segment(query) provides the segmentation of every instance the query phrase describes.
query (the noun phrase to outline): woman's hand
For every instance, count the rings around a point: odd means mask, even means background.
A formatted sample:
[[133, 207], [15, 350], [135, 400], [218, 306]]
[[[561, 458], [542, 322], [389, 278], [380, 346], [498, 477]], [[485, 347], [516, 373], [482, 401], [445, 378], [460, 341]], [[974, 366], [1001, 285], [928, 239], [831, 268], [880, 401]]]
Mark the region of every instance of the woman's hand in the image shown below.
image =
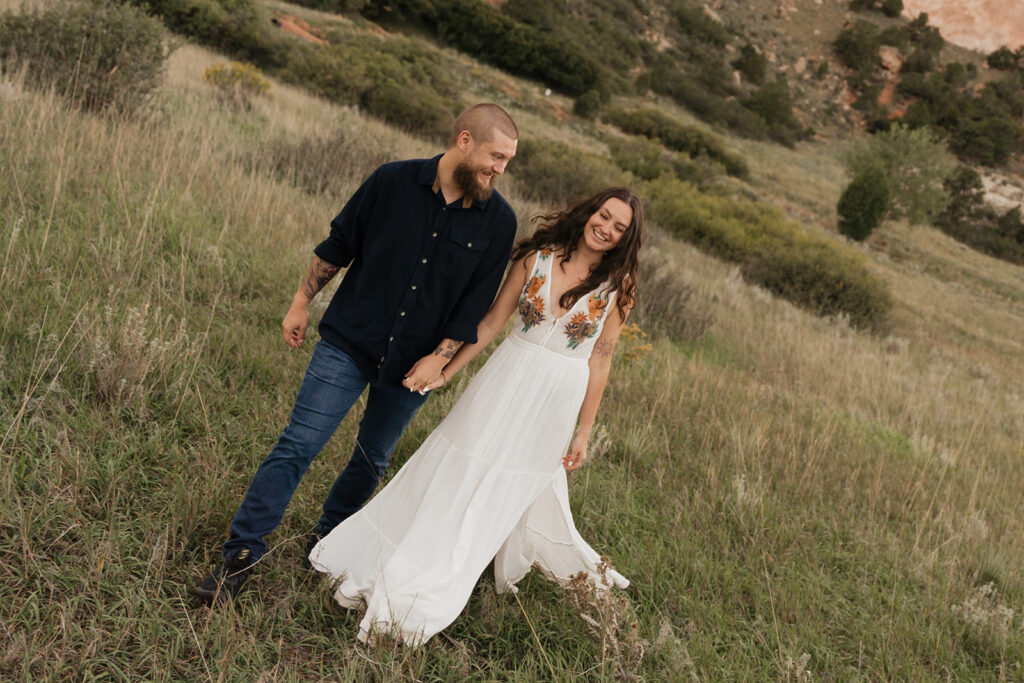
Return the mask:
[[402, 386], [410, 391], [414, 391], [424, 394], [430, 389], [432, 384], [441, 381], [441, 371], [447, 360], [435, 354], [431, 354], [418, 360], [407, 373], [402, 381]]
[[427, 392], [443, 387], [447, 382], [447, 373], [442, 370], [438, 377], [431, 381], [424, 387], [424, 391]]
[[568, 454], [563, 457], [563, 465], [565, 469], [570, 471], [578, 468], [587, 460], [587, 445], [588, 439], [587, 435], [579, 434], [574, 439], [572, 443]]

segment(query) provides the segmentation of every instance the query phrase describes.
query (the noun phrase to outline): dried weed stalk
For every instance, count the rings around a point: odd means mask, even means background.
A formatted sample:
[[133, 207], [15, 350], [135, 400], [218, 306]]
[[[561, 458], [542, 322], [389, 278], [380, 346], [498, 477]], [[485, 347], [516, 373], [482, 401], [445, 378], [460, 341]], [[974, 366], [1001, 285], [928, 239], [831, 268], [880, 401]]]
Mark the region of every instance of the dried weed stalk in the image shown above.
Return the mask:
[[583, 572], [573, 576], [568, 585], [570, 600], [575, 610], [586, 625], [588, 633], [601, 648], [602, 663], [610, 660], [614, 667], [614, 677], [629, 681], [639, 681], [643, 678], [637, 673], [645, 650], [645, 643], [639, 634], [638, 624], [628, 597], [614, 595], [611, 590], [612, 582], [608, 574], [611, 568], [608, 558], [602, 557], [598, 567], [600, 581], [595, 583]]

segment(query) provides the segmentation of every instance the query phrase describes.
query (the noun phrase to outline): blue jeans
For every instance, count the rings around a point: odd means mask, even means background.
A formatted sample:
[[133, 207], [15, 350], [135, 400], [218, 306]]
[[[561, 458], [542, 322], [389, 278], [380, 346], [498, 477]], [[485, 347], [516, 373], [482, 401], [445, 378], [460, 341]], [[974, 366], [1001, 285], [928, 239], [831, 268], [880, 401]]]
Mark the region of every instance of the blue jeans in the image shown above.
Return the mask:
[[264, 538], [278, 526], [301, 478], [368, 384], [370, 388], [353, 455], [332, 486], [316, 528], [317, 533], [325, 534], [360, 508], [373, 493], [388, 464], [390, 455], [402, 434], [427, 397], [381, 381], [371, 385], [351, 357], [336, 347], [321, 340], [316, 347], [297, 396], [289, 424], [270, 453], [259, 466], [230, 527], [230, 538], [223, 546], [223, 556], [227, 558], [247, 546], [256, 560], [268, 551]]

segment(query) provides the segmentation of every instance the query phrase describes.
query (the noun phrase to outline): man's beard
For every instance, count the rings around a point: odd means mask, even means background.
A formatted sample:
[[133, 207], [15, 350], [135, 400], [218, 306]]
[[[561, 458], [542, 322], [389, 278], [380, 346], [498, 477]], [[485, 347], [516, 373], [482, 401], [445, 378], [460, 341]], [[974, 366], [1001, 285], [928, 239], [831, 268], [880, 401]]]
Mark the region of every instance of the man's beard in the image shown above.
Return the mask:
[[483, 201], [488, 199], [491, 195], [494, 189], [493, 185], [494, 175], [490, 177], [488, 184], [483, 185], [478, 181], [477, 176], [478, 171], [469, 166], [466, 162], [459, 162], [453, 172], [453, 178], [459, 188], [462, 189], [466, 196], [475, 201]]

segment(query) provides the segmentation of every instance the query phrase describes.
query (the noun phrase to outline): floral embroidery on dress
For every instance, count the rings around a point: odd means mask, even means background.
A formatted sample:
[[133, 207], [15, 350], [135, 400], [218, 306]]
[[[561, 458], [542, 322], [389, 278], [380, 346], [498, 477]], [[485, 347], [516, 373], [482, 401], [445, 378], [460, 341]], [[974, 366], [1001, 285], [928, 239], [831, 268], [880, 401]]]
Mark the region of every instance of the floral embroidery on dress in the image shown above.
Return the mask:
[[534, 275], [527, 284], [520, 299], [518, 309], [521, 318], [524, 324], [523, 332], [528, 332], [531, 328], [540, 324], [545, 318], [545, 302], [539, 295], [539, 291], [546, 280], [546, 275]]
[[609, 301], [595, 293], [590, 296], [587, 301], [587, 312], [580, 311], [574, 314], [564, 327], [564, 332], [568, 338], [567, 348], [574, 349], [596, 333], [600, 319]]

